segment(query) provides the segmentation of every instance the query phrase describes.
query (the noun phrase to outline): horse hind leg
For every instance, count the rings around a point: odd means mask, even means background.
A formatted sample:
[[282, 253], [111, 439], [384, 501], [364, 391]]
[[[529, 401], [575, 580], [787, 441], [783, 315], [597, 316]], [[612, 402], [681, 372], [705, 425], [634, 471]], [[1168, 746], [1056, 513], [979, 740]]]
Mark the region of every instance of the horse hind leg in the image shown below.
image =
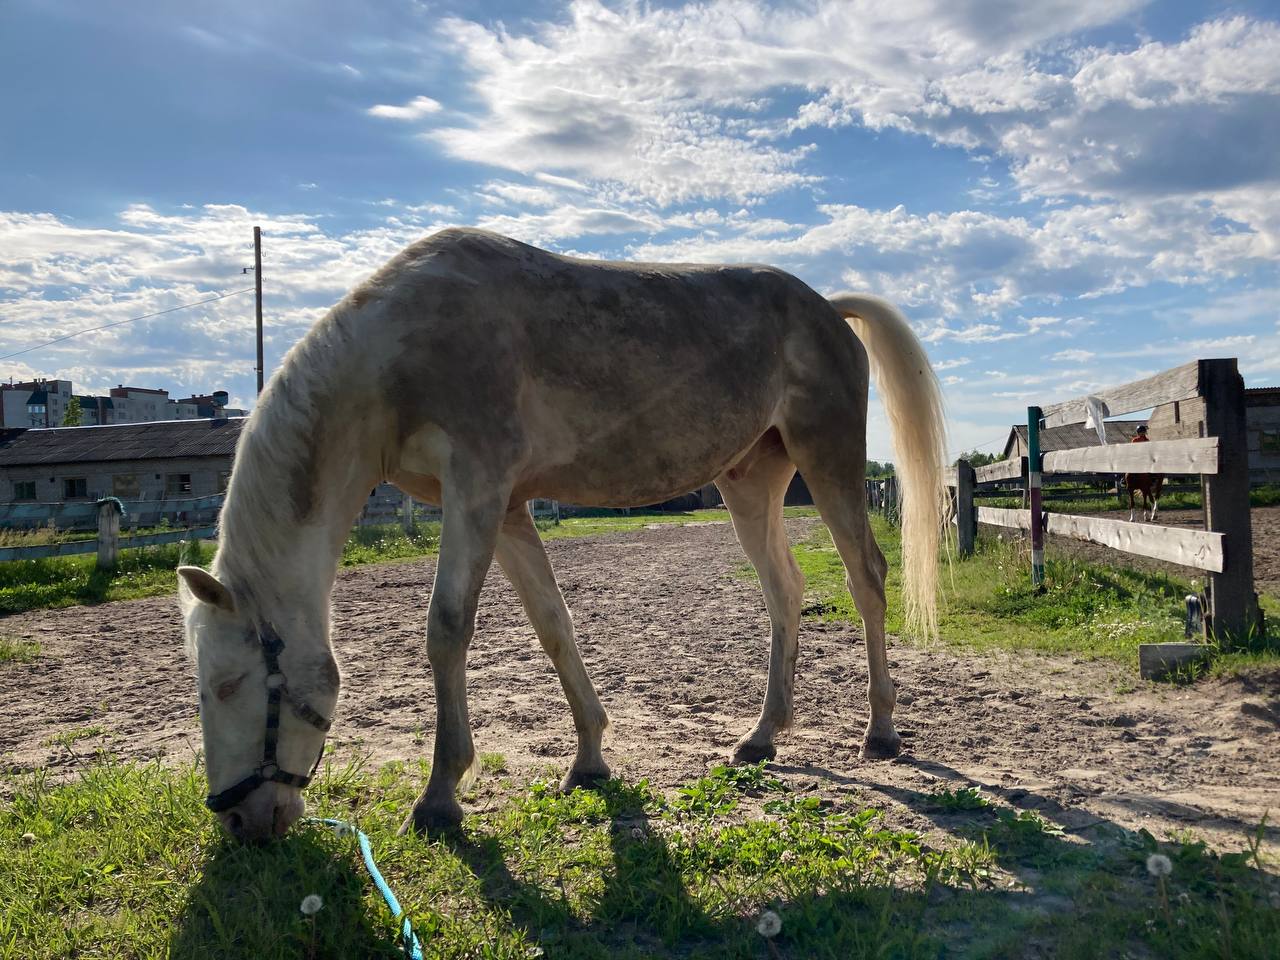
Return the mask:
[[802, 445], [788, 436], [787, 444], [805, 480], [846, 569], [846, 583], [863, 621], [868, 665], [868, 694], [870, 713], [862, 747], [864, 759], [888, 759], [899, 755], [901, 742], [892, 720], [897, 695], [888, 669], [885, 629], [887, 563], [871, 532], [863, 494], [865, 466], [865, 443], [861, 432], [848, 427], [848, 413], [829, 422], [838, 426], [819, 433], [815, 430], [814, 439]]
[[543, 544], [524, 503], [508, 512], [497, 546], [496, 558], [516, 591], [544, 650], [552, 661], [568, 700], [578, 739], [577, 756], [561, 784], [561, 789], [595, 785], [608, 779], [611, 773], [602, 753], [602, 739], [609, 725], [609, 718], [583, 663], [574, 639], [572, 619], [561, 594]]
[[775, 757], [777, 734], [791, 726], [794, 710], [794, 679], [798, 649], [798, 634], [804, 579], [789, 546], [782, 515], [783, 499], [795, 470], [775, 430], [761, 439], [744, 460], [750, 465], [735, 467], [715, 480], [729, 510], [738, 540], [760, 577], [771, 626], [771, 650], [764, 702], [757, 724], [736, 744], [732, 756], [733, 763], [752, 763]]

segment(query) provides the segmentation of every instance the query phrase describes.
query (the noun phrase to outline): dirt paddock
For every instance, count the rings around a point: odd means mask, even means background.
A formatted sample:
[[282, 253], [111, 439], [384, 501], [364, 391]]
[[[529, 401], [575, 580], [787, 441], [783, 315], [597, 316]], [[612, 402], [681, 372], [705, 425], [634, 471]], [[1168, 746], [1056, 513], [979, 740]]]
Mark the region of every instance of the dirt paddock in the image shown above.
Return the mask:
[[[796, 684], [796, 727], [780, 743], [778, 762], [791, 779], [832, 796], [892, 807], [939, 786], [974, 782], [1017, 806], [1036, 808], [1082, 837], [1101, 824], [1166, 833], [1186, 828], [1232, 849], [1268, 810], [1280, 812], [1280, 670], [1181, 689], [1143, 684], [1124, 665], [1037, 656], [972, 656], [899, 644], [890, 647], [905, 753], [895, 762], [862, 763], [857, 755], [866, 717], [866, 669], [859, 631], [850, 625], [805, 623]], [[727, 523], [682, 527], [663, 525], [627, 534], [553, 542], [549, 549], [575, 620], [583, 655], [614, 721], [606, 754], [618, 775], [670, 788], [701, 774], [752, 724], [764, 693], [769, 625], [756, 585], [739, 574], [745, 563]], [[0, 634], [40, 641], [42, 653], [34, 662], [0, 664], [0, 766], [11, 772], [45, 766], [69, 776], [100, 748], [125, 758], [190, 758], [200, 744], [193, 673], [184, 656], [176, 601], [162, 598], [16, 615], [0, 622]], [[345, 677], [333, 739], [339, 759], [367, 751], [375, 761], [430, 756], [434, 704], [422, 633], [434, 563], [423, 560], [344, 569], [334, 596], [336, 646]], [[483, 595], [468, 677], [477, 749], [501, 754], [516, 777], [562, 771], [573, 754], [573, 729], [563, 693], [507, 582], [495, 566]], [[792, 538], [802, 536], [813, 521], [787, 522]]]

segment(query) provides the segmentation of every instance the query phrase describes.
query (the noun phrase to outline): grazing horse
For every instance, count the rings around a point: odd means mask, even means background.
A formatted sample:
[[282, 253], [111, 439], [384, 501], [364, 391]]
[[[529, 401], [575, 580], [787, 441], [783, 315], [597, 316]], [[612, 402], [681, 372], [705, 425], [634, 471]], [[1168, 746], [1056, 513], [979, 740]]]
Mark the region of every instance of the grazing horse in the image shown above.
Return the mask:
[[210, 806], [233, 835], [251, 840], [284, 833], [304, 809], [301, 793], [317, 763], [338, 698], [339, 672], [330, 646], [330, 598], [341, 549], [371, 487], [384, 480], [444, 510], [439, 555], [427, 614], [426, 652], [434, 680], [436, 724], [431, 778], [402, 830], [456, 827], [463, 815], [455, 791], [477, 765], [466, 700], [465, 665], [482, 583], [494, 557], [510, 580], [562, 682], [577, 733], [577, 754], [562, 784], [567, 789], [610, 776], [600, 745], [609, 720], [575, 645], [572, 622], [526, 504], [532, 497], [611, 507], [656, 503], [715, 480], [723, 495], [738, 539], [760, 576], [773, 634], [763, 712], [733, 751], [737, 763], [773, 757], [775, 736], [791, 724], [803, 582], [782, 522], [783, 496], [798, 467], [834, 540], [865, 627], [871, 711], [862, 749], [868, 758], [889, 758], [899, 751], [885, 644], [885, 561], [871, 534], [863, 496], [869, 370], [873, 369], [892, 424], [903, 496], [904, 589], [911, 628], [933, 633], [945, 440], [939, 386], [905, 318], [883, 300], [850, 294], [826, 300], [799, 280], [772, 267], [598, 262], [559, 256], [483, 231], [454, 229], [415, 242], [331, 309], [289, 352], [243, 428], [220, 522], [219, 548], [211, 569], [179, 568], [187, 644], [196, 662]]
[[[1134, 522], [1136, 510], [1134, 492], [1142, 493], [1143, 520], [1154, 521], [1158, 510], [1158, 503], [1164, 480], [1163, 474], [1132, 473], [1123, 475], [1123, 486], [1129, 498], [1130, 510], [1130, 522]], [[1149, 442], [1148, 427], [1144, 424], [1137, 427], [1136, 433], [1130, 442], [1135, 443]], [[1150, 516], [1146, 513], [1150, 504]]]

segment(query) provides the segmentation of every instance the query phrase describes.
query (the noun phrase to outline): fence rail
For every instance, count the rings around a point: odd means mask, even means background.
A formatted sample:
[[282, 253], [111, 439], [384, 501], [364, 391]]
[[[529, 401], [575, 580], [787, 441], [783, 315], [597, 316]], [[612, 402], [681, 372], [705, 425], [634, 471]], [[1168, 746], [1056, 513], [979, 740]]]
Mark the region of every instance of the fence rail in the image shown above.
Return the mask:
[[[95, 538], [37, 545], [0, 548], [0, 562], [85, 554], [99, 552], [99, 540]], [[212, 539], [217, 537], [217, 529], [213, 526], [201, 527], [160, 533], [117, 538], [117, 549], [128, 549], [172, 543], [192, 539]]]
[[[1028, 439], [1034, 443], [1040, 428], [1084, 422], [1090, 408], [1102, 403], [1111, 416], [1147, 409], [1169, 402], [1203, 398], [1206, 437], [1069, 449], [1035, 456], [999, 462], [971, 470], [963, 459], [945, 473], [946, 482], [954, 487], [960, 552], [969, 552], [979, 523], [1031, 532], [1034, 540], [1044, 533], [1099, 544], [1119, 551], [1178, 564], [1207, 572], [1205, 629], [1219, 636], [1242, 635], [1257, 627], [1259, 614], [1253, 579], [1248, 456], [1243, 382], [1234, 359], [1204, 359], [1189, 363], [1146, 379], [1102, 390], [1095, 394], [1028, 411]], [[1139, 473], [1200, 476], [1206, 528], [1202, 530], [1043, 511], [1040, 496], [1032, 496], [1028, 510], [970, 506], [981, 487], [1021, 480], [1023, 489], [1036, 494], [1041, 474], [1084, 476], [1100, 474]]]
[[1075, 448], [1043, 454], [1043, 473], [1145, 473], [1168, 474], [1214, 474], [1218, 472], [1219, 440], [1215, 437], [1150, 441], [1145, 443], [1129, 443], [1104, 446]]

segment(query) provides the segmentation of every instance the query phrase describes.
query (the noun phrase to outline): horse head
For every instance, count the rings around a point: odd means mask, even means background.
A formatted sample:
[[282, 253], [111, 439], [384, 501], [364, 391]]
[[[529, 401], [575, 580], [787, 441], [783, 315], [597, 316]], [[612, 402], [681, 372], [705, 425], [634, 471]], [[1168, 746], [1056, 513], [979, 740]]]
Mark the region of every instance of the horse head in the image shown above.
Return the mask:
[[229, 832], [238, 839], [260, 841], [284, 833], [304, 812], [302, 793], [320, 759], [338, 693], [339, 675], [327, 643], [315, 644], [301, 641], [288, 647], [282, 635], [306, 630], [300, 618], [277, 612], [273, 619], [237, 600], [237, 594], [208, 572], [198, 567], [179, 567], [187, 642], [197, 669], [204, 757], [210, 792], [206, 802]]

